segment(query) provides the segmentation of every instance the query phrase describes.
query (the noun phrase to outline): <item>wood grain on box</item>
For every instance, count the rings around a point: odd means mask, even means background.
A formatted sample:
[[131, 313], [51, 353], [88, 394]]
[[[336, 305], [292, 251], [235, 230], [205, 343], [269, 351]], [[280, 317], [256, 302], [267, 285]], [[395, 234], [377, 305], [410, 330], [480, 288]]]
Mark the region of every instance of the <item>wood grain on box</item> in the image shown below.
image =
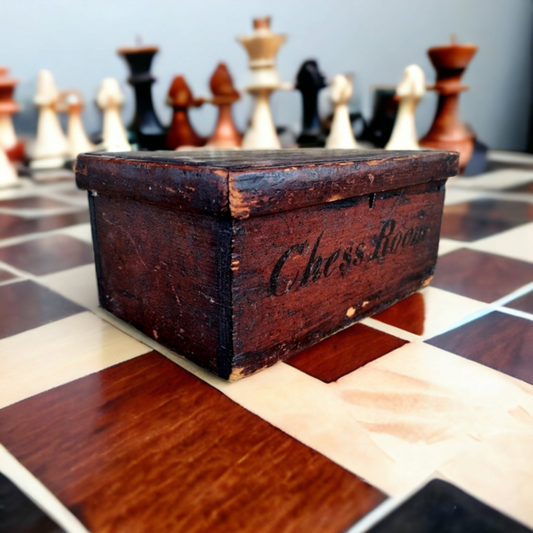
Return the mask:
[[431, 280], [437, 254], [445, 178], [457, 170], [457, 154], [446, 152], [379, 152], [309, 150], [303, 151], [184, 153], [167, 152], [80, 156], [77, 169], [78, 186], [89, 190], [100, 300], [104, 307], [159, 342], [223, 378], [232, 380], [244, 377], [289, 356], [415, 292]]

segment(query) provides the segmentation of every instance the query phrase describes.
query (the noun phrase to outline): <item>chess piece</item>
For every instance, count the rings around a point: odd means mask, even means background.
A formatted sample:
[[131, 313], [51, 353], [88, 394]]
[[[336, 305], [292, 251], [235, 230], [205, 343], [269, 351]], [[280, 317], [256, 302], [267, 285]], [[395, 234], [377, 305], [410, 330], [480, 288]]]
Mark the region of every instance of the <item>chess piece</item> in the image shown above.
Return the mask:
[[123, 104], [124, 98], [118, 82], [115, 78], [104, 78], [97, 94], [96, 100], [98, 107], [103, 111], [103, 120], [102, 143], [98, 148], [107, 151], [130, 151], [131, 147], [128, 142], [126, 133], [120, 115], [120, 109]]
[[5, 151], [0, 146], [0, 189], [3, 188], [12, 187], [18, 185], [19, 181], [17, 172], [14, 166], [9, 159]]
[[302, 93], [303, 109], [302, 130], [297, 140], [299, 147], [319, 147], [324, 146], [325, 138], [321, 125], [318, 112], [318, 95], [320, 90], [326, 86], [325, 78], [320, 71], [315, 60], [308, 60], [303, 63], [297, 75], [296, 89]]
[[437, 110], [431, 127], [427, 134], [420, 142], [420, 146], [437, 149], [458, 151], [460, 155], [459, 164], [461, 173], [473, 154], [475, 134], [459, 118], [459, 93], [469, 88], [461, 84], [460, 79], [477, 50], [477, 46], [473, 44], [457, 44], [452, 37], [452, 44], [431, 48], [427, 51], [431, 61], [437, 72], [437, 79], [435, 85], [427, 89], [438, 91], [439, 96]]
[[398, 102], [396, 98], [396, 87], [380, 86], [375, 86], [370, 87], [373, 94], [373, 113], [372, 118], [358, 139], [369, 143], [378, 148], [384, 148], [389, 140], [391, 136], [398, 110]]
[[69, 160], [69, 146], [68, 141], [61, 128], [56, 111], [56, 106], [58, 102], [59, 96], [54, 79], [50, 71], [44, 69], [39, 72], [37, 84], [37, 91], [34, 101], [35, 105], [39, 107], [39, 112], [37, 130], [37, 134], [30, 167], [36, 169], [41, 169], [60, 168]]
[[23, 161], [25, 158], [25, 147], [23, 141], [17, 139], [12, 120], [12, 115], [16, 113], [19, 109], [18, 105], [13, 99], [13, 93], [18, 81], [15, 79], [7, 77], [8, 69], [4, 67], [0, 67], [0, 148], [4, 150], [11, 161]]
[[399, 100], [399, 108], [391, 137], [385, 148], [388, 150], [421, 150], [416, 133], [415, 118], [415, 109], [425, 92], [425, 75], [421, 68], [417, 65], [412, 65], [406, 67], [402, 79], [398, 85], [396, 91], [396, 96]]
[[188, 113], [189, 107], [197, 107], [203, 104], [203, 99], [195, 99], [190, 89], [183, 76], [176, 76], [173, 81], [169, 90], [167, 100], [167, 104], [173, 107], [173, 114], [172, 121], [166, 136], [166, 148], [174, 150], [184, 146], [198, 147], [205, 145], [206, 139], [197, 135], [189, 121]]
[[235, 125], [232, 118], [231, 109], [232, 104], [241, 98], [239, 92], [234, 88], [233, 81], [225, 64], [220, 62], [210, 81], [210, 86], [213, 97], [210, 101], [213, 104], [218, 106], [219, 110], [217, 124], [213, 133], [207, 142], [206, 148], [223, 149], [229, 149], [240, 148], [242, 141], [242, 137]]
[[83, 101], [81, 93], [75, 90], [69, 90], [61, 92], [57, 108], [59, 112], [64, 112], [68, 114], [68, 131], [67, 136], [69, 144], [70, 155], [73, 160], [81, 153], [91, 152], [95, 150], [94, 145], [89, 140], [84, 129], [81, 117], [81, 113], [83, 109]]
[[119, 48], [117, 52], [126, 60], [131, 74], [127, 81], [134, 87], [135, 97], [135, 115], [128, 128], [134, 135], [136, 141], [140, 147], [150, 150], [157, 150], [165, 148], [166, 133], [165, 129], [161, 124], [155, 112], [152, 99], [151, 85], [157, 80], [151, 74], [150, 70], [153, 57], [160, 50], [153, 46], [139, 46], [137, 47], [127, 47]]
[[334, 107], [334, 111], [331, 129], [326, 141], [325, 147], [329, 149], [350, 149], [357, 148], [357, 144], [353, 133], [348, 106], [348, 104], [353, 92], [353, 85], [349, 76], [343, 75], [335, 75], [332, 80], [331, 85], [331, 97]]
[[245, 48], [249, 56], [249, 68], [251, 69], [252, 79], [251, 83], [246, 89], [255, 99], [250, 125], [244, 136], [242, 143], [242, 149], [280, 149], [281, 145], [276, 133], [269, 102], [270, 95], [273, 91], [284, 87], [279, 78], [275, 65], [275, 57], [280, 47], [286, 40], [286, 36], [275, 34], [270, 30], [270, 16], [260, 19], [253, 19], [254, 33], [250, 36], [244, 36], [236, 38]]

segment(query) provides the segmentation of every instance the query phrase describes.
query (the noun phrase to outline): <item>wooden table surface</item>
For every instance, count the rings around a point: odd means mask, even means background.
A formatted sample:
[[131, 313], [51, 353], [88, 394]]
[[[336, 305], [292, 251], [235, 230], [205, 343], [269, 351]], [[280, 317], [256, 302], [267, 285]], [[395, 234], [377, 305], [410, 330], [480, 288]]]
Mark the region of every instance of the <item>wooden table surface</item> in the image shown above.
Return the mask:
[[482, 501], [533, 528], [533, 192], [533, 156], [492, 151], [489, 171], [477, 177], [449, 179], [436, 275], [428, 288], [387, 310], [275, 366], [237, 383], [224, 382], [173, 354], [98, 307], [86, 195], [76, 189], [71, 177], [35, 183], [26, 179], [18, 189], [0, 191], [0, 494], [17, 495], [17, 486], [39, 506], [23, 503], [9, 531], [135, 532], [166, 531], [363, 531], [428, 480], [442, 477]]

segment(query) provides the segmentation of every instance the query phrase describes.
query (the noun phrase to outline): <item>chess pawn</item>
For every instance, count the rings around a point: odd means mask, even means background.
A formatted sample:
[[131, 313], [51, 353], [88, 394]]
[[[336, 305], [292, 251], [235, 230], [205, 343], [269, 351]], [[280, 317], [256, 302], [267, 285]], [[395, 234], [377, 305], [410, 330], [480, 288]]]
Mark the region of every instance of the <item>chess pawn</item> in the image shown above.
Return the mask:
[[326, 141], [325, 147], [329, 149], [350, 149], [357, 148], [357, 144], [353, 132], [349, 114], [348, 104], [353, 92], [353, 86], [350, 77], [343, 75], [335, 75], [332, 80], [331, 85], [331, 92], [330, 96], [334, 106], [334, 112], [330, 132]]
[[104, 78], [97, 94], [96, 100], [98, 107], [102, 110], [103, 118], [102, 145], [97, 148], [107, 151], [130, 151], [131, 147], [127, 139], [126, 132], [123, 125], [120, 114], [120, 109], [123, 105], [124, 99], [119, 83], [115, 78]]
[[81, 94], [77, 91], [73, 90], [69, 90], [61, 93], [58, 105], [58, 111], [68, 113], [68, 131], [67, 136], [69, 143], [70, 155], [73, 160], [81, 153], [91, 152], [95, 150], [94, 145], [89, 140], [84, 129], [81, 117], [81, 113], [83, 109], [83, 102]]
[[303, 63], [297, 75], [296, 89], [300, 91], [302, 95], [303, 107], [303, 113], [302, 130], [297, 140], [300, 147], [315, 147], [324, 146], [324, 137], [318, 113], [318, 95], [320, 90], [326, 86], [325, 78], [320, 71], [316, 60], [308, 60]]
[[17, 171], [9, 159], [5, 151], [0, 147], [0, 189], [3, 188], [12, 187], [19, 184]]
[[69, 157], [69, 146], [68, 141], [61, 128], [56, 111], [56, 106], [59, 98], [59, 94], [56, 87], [54, 79], [50, 71], [46, 70], [41, 70], [38, 75], [37, 88], [37, 92], [34, 101], [35, 105], [39, 108], [39, 112], [37, 130], [37, 134], [30, 167], [37, 169], [58, 168], [63, 166]]
[[199, 147], [205, 145], [206, 139], [197, 135], [189, 121], [188, 111], [190, 107], [197, 107], [203, 105], [204, 99], [195, 99], [190, 89], [183, 76], [176, 76], [173, 81], [169, 90], [167, 100], [167, 104], [173, 108], [173, 114], [172, 121], [167, 133], [166, 140], [166, 148], [174, 150], [184, 146]]
[[19, 109], [18, 105], [13, 99], [13, 93], [18, 81], [7, 77], [8, 68], [0, 67], [0, 147], [4, 150], [11, 161], [21, 161], [25, 159], [25, 149], [23, 141], [17, 139], [12, 120], [12, 115], [16, 113]]
[[270, 95], [273, 91], [284, 87], [279, 78], [275, 65], [275, 57], [280, 47], [286, 40], [286, 36], [275, 34], [270, 30], [270, 17], [259, 19], [254, 19], [254, 33], [250, 36], [244, 36], [237, 39], [245, 48], [249, 56], [249, 66], [252, 76], [251, 83], [246, 89], [255, 99], [250, 125], [244, 136], [242, 143], [242, 149], [279, 149], [281, 146], [273, 120], [269, 101]]
[[242, 141], [242, 137], [235, 125], [232, 118], [231, 109], [232, 104], [241, 98], [239, 92], [234, 88], [233, 81], [225, 64], [220, 62], [210, 81], [210, 86], [213, 97], [210, 102], [219, 108], [218, 120], [214, 132], [207, 142], [206, 148], [223, 149], [229, 149], [240, 148]]
[[435, 85], [427, 89], [434, 90], [439, 94], [437, 110], [431, 127], [426, 135], [420, 142], [420, 146], [443, 150], [453, 150], [459, 152], [459, 168], [461, 173], [473, 154], [475, 134], [459, 119], [459, 93], [469, 88], [462, 85], [460, 79], [477, 50], [477, 46], [472, 44], [458, 44], [452, 37], [452, 44], [431, 48], [427, 51], [431, 61], [437, 72], [437, 79]]
[[421, 68], [417, 65], [413, 65], [406, 67], [402, 79], [398, 85], [396, 91], [396, 96], [399, 101], [399, 106], [397, 115], [391, 137], [385, 148], [388, 150], [421, 150], [416, 133], [415, 118], [415, 109], [425, 92], [425, 76]]

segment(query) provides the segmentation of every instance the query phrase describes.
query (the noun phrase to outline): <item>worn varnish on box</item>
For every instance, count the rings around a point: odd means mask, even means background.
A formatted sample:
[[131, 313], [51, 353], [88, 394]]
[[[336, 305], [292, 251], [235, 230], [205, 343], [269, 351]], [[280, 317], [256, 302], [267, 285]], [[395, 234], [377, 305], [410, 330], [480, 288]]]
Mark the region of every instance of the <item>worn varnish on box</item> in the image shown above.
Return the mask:
[[446, 178], [457, 173], [458, 159], [456, 152], [419, 151], [411, 152], [332, 150], [302, 150], [207, 152], [138, 152], [81, 155], [77, 160], [77, 185], [89, 193], [100, 303], [106, 309], [164, 345], [220, 377], [231, 380], [242, 378], [289, 356], [367, 316], [379, 312], [431, 282], [436, 260]]

